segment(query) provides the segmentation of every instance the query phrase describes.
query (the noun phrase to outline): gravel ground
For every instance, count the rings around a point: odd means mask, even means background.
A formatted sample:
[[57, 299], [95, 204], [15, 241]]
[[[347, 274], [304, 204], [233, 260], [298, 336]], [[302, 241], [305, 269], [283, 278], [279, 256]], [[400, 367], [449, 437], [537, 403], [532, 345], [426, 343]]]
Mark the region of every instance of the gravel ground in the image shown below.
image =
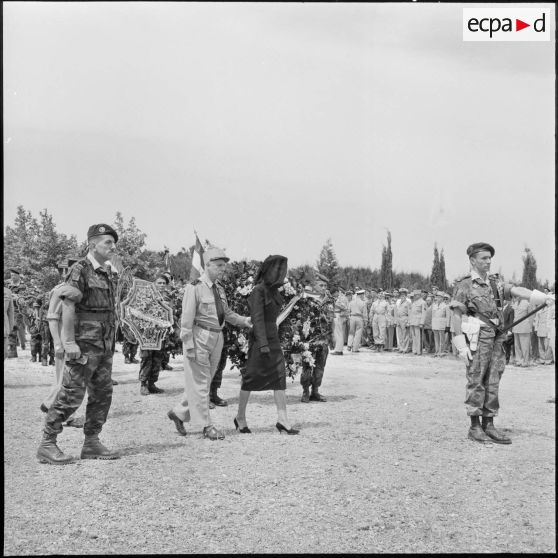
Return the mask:
[[[506, 368], [501, 387], [502, 410], [495, 423], [513, 437], [513, 445], [480, 445], [466, 439], [468, 423], [464, 408], [464, 368], [458, 360], [373, 353], [365, 349], [361, 353], [329, 358], [322, 390], [329, 402], [301, 404], [299, 383], [288, 381], [287, 395], [291, 420], [302, 429], [300, 436], [280, 435], [275, 429], [276, 416], [271, 392], [253, 393], [247, 419], [253, 435], [235, 434], [232, 421], [237, 409], [239, 378], [237, 371], [226, 371], [220, 395], [228, 399], [230, 406], [213, 411], [215, 422], [225, 428], [226, 440], [213, 442], [202, 438], [200, 430], [190, 428], [187, 438], [179, 437], [165, 413], [182, 396], [182, 359], [171, 360], [173, 372], [162, 372], [158, 385], [167, 391], [160, 395], [140, 396], [136, 365], [124, 365], [121, 352], [115, 354], [114, 378], [118, 380], [109, 417], [100, 439], [109, 447], [120, 449], [124, 457], [116, 461], [85, 461], [65, 466], [40, 465], [35, 458], [44, 416], [38, 408], [52, 381], [53, 370], [28, 361], [29, 351], [20, 351], [20, 359], [4, 360], [5, 555], [74, 554], [357, 552], [399, 553], [454, 552], [555, 552], [555, 404], [547, 402], [555, 395], [554, 367]], [[59, 438], [60, 446], [67, 452], [79, 456], [83, 431], [67, 427]]]

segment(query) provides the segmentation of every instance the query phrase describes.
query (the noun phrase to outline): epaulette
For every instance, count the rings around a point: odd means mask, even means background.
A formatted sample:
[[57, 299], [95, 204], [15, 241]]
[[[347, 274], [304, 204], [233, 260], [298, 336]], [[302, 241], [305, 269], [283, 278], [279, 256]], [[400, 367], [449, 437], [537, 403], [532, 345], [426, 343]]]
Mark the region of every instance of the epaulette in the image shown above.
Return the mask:
[[463, 275], [455, 279], [455, 283], [460, 282], [471, 277], [471, 275], [472, 274], [468, 273]]

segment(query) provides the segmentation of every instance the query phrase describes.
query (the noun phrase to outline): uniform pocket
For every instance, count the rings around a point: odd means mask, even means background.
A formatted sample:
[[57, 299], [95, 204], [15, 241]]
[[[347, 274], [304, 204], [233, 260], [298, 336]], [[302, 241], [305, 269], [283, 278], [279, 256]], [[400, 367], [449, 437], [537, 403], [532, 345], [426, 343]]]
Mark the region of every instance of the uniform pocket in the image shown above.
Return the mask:
[[200, 348], [196, 348], [195, 351], [195, 359], [197, 363], [203, 366], [209, 366], [210, 364], [209, 352], [207, 350]]
[[195, 346], [201, 346], [205, 347], [207, 346], [210, 334], [209, 330], [208, 330], [195, 326], [193, 331], [193, 335]]
[[81, 341], [98, 348], [104, 349], [103, 333], [102, 324], [96, 321], [87, 321], [83, 320], [78, 323], [76, 334], [76, 341]]

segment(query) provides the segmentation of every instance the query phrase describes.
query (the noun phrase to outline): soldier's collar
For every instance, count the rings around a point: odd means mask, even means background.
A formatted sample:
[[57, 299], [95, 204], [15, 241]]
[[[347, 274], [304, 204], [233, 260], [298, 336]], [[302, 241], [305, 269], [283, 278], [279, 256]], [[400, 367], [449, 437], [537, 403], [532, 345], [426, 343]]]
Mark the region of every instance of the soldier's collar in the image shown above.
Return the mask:
[[211, 281], [206, 272], [204, 271], [200, 277], [200, 281], [201, 280], [212, 290], [213, 284], [218, 284], [217, 280], [215, 283]]
[[102, 265], [88, 252], [87, 256], [86, 256], [92, 265], [94, 270], [97, 271], [99, 268], [106, 272], [113, 271], [111, 272], [116, 273], [118, 272], [116, 268], [112, 263], [113, 262], [107, 261], [107, 262], [105, 266]]
[[486, 279], [483, 279], [473, 268], [471, 271], [471, 280], [483, 283], [488, 284], [488, 273]]

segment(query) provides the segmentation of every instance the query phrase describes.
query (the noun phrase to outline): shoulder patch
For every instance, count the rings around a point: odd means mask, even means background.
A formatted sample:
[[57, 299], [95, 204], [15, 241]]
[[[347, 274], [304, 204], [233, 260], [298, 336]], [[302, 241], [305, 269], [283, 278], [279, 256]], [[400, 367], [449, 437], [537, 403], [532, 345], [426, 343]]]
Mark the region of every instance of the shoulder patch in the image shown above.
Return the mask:
[[471, 278], [471, 274], [469, 273], [462, 275], [456, 278], [455, 281], [456, 282], [460, 282], [467, 279]]

